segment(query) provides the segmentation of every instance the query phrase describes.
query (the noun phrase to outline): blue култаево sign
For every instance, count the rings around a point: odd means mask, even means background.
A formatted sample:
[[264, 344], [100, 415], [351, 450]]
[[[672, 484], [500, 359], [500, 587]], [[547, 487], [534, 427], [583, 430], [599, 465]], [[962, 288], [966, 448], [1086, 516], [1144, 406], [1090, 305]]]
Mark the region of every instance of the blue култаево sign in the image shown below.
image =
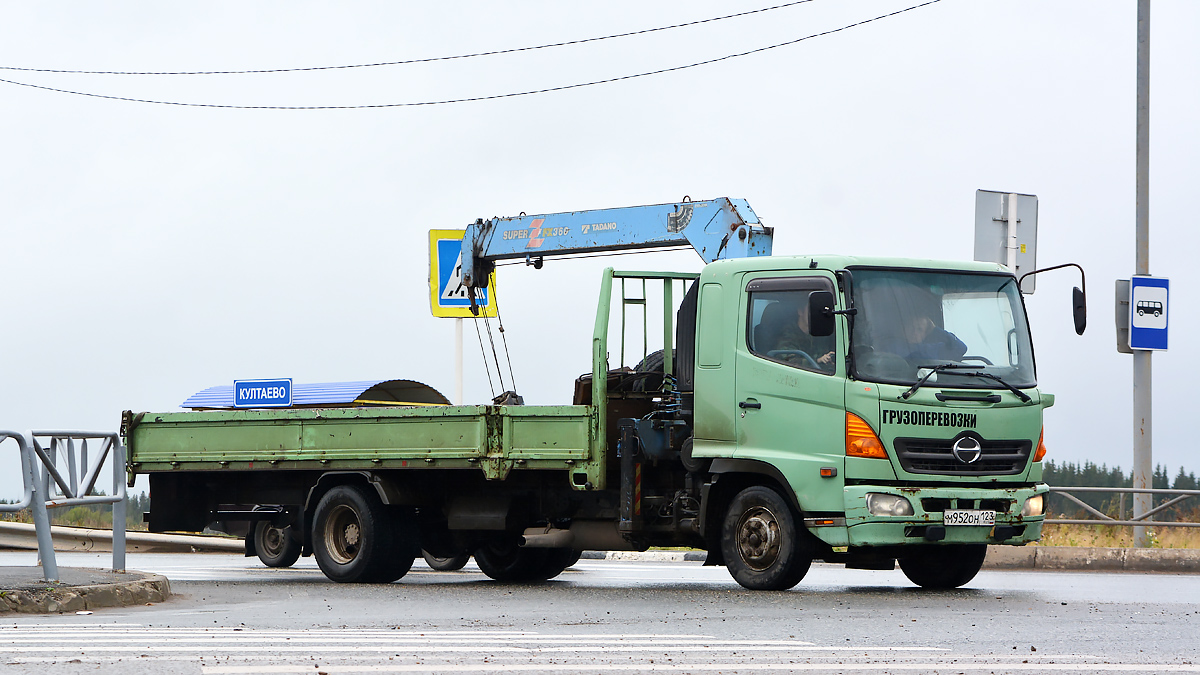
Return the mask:
[[256, 380], [238, 380], [234, 382], [234, 407], [258, 408], [267, 407], [289, 407], [292, 403], [292, 381], [289, 377], [284, 379]]

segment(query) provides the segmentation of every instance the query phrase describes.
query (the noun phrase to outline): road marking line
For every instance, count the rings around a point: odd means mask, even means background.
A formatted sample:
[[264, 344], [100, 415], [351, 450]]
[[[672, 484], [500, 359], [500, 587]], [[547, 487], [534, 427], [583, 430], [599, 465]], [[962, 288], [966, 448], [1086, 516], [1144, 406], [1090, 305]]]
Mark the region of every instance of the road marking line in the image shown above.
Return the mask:
[[[937, 668], [959, 671], [994, 670], [998, 669], [1043, 672], [1047, 670], [1087, 670], [1106, 673], [1200, 673], [1200, 665], [1149, 663], [1096, 663], [1078, 664], [1056, 663], [987, 663], [927, 662], [923, 663], [633, 663], [626, 664], [606, 663], [597, 664], [563, 663], [502, 664], [494, 663], [453, 665], [449, 664], [339, 665], [319, 665], [322, 673], [447, 673], [507, 673], [511, 671], [593, 671], [638, 671], [679, 671], [683, 673], [712, 670], [732, 671], [757, 670], [789, 670], [794, 671], [817, 670], [909, 670], [926, 671]], [[206, 675], [221, 675], [271, 673], [312, 673], [318, 669], [311, 665], [202, 665], [199, 670]]]
[[667, 649], [660, 647], [613, 647], [591, 646], [546, 648], [503, 646], [479, 647], [455, 645], [416, 647], [397, 645], [362, 645], [313, 647], [305, 646], [192, 645], [183, 646], [137, 644], [117, 646], [93, 645], [78, 647], [35, 645], [26, 648], [0, 647], [0, 654], [55, 653], [78, 655], [105, 653], [221, 653], [230, 654], [261, 653], [276, 654], [303, 653], [316, 655], [371, 652], [386, 654], [420, 655], [425, 654], [480, 654], [519, 653], [528, 655], [574, 653], [645, 653], [656, 654], [697, 653], [807, 653], [818, 652], [847, 653], [870, 652], [880, 653], [923, 652], [944, 652], [948, 649], [929, 647], [868, 647], [864, 648], [803, 646], [791, 647], [740, 647], [716, 648], [688, 646]]
[[[684, 640], [618, 640], [614, 641], [586, 640], [543, 639], [519, 641], [542, 644], [553, 643], [566, 643], [583, 647], [599, 646], [607, 648], [613, 646], [634, 648], [651, 647], [688, 648], [694, 647], [709, 648], [769, 647], [774, 648], [815, 647], [815, 643], [799, 641]], [[169, 643], [202, 643], [206, 644], [279, 642], [280, 638], [292, 643], [325, 643], [333, 636], [247, 636], [243, 637], [205, 636], [182, 637], [176, 636], [162, 636]], [[20, 638], [0, 639], [0, 645], [109, 644], [147, 644], [151, 636], [120, 638]], [[411, 646], [458, 644], [458, 639], [442, 639], [389, 637], [338, 637], [338, 643], [384, 644]], [[510, 645], [518, 641], [489, 639], [471, 640], [475, 646], [494, 645]]]

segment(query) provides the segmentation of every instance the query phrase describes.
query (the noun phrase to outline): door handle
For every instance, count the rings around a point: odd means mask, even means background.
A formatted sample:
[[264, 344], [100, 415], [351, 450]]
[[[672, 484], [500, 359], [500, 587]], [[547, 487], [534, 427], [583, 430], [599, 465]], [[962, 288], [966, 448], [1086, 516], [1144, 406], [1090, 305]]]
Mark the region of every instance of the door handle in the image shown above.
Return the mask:
[[739, 407], [743, 409], [761, 409], [761, 403], [751, 400], [739, 402]]

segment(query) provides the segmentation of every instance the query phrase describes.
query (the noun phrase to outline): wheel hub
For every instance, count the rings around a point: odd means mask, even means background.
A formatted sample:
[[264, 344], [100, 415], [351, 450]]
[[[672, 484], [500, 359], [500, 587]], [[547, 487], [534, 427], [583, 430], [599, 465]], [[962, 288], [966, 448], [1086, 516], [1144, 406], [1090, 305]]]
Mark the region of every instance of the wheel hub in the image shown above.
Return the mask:
[[739, 523], [738, 530], [738, 547], [741, 558], [750, 567], [757, 570], [763, 570], [774, 564], [778, 557], [780, 540], [778, 522], [774, 514], [764, 507], [755, 507], [744, 514]]
[[263, 541], [264, 547], [269, 555], [278, 555], [283, 550], [285, 543], [285, 536], [284, 529], [272, 526], [268, 526], [263, 533]]
[[338, 505], [328, 516], [324, 530], [325, 548], [335, 563], [343, 565], [351, 563], [359, 553], [362, 536], [360, 520], [357, 513], [350, 507], [343, 505]]

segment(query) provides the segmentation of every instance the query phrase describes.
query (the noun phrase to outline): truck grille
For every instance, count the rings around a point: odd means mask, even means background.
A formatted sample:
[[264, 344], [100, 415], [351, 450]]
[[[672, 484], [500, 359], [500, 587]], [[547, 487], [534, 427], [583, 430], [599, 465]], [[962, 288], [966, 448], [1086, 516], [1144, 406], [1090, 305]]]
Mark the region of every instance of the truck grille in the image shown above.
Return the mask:
[[982, 453], [978, 460], [969, 464], [959, 461], [952, 453], [953, 439], [896, 438], [892, 444], [903, 469], [911, 473], [953, 475], [1008, 475], [1020, 473], [1024, 470], [1033, 443], [1026, 440], [1016, 440], [980, 441]]

